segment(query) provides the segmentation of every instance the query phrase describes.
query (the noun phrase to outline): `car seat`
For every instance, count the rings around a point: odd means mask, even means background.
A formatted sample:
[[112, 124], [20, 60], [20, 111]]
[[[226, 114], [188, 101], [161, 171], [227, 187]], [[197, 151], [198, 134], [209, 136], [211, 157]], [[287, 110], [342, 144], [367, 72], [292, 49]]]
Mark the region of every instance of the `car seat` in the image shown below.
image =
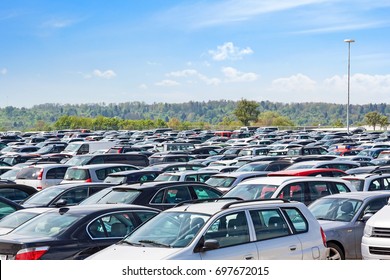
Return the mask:
[[342, 213], [339, 215], [338, 215], [336, 219], [338, 220], [345, 221], [350, 221], [353, 216], [354, 210], [353, 204], [349, 201], [346, 201], [341, 205], [340, 210]]

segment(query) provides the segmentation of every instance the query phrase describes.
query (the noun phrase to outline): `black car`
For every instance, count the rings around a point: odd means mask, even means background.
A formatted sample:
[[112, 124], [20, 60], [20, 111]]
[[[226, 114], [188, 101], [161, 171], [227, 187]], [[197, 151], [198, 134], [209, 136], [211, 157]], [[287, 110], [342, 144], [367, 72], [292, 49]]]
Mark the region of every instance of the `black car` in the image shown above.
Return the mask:
[[0, 182], [0, 197], [4, 197], [17, 203], [19, 203], [26, 199], [37, 192], [39, 191], [34, 187], [21, 184], [17, 184], [8, 182]]
[[108, 187], [114, 186], [113, 184], [105, 183], [75, 183], [73, 184], [66, 184], [51, 186], [40, 191], [30, 197], [21, 203], [22, 206], [26, 208], [37, 207], [61, 207], [65, 206], [76, 205], [88, 197]]
[[222, 196], [222, 192], [215, 188], [202, 183], [192, 182], [181, 182], [163, 181], [161, 182], [154, 182], [140, 183], [128, 185], [122, 185], [108, 188], [98, 193], [83, 201], [80, 205], [91, 204], [100, 204], [104, 203], [109, 204], [122, 203], [144, 205], [163, 210], [171, 208], [177, 204], [184, 201], [199, 199], [217, 198]]
[[0, 254], [3, 258], [10, 260], [57, 260], [84, 259], [94, 253], [120, 240], [134, 229], [144, 222], [158, 214], [159, 210], [141, 206], [133, 205], [90, 205], [67, 207], [52, 209], [32, 219], [8, 234], [1, 237], [0, 242]]
[[165, 172], [174, 171], [196, 170], [198, 170], [207, 166], [206, 165], [199, 163], [192, 163], [183, 162], [179, 163], [172, 163], [160, 164], [146, 167], [141, 170], [149, 170]]
[[109, 174], [108, 177], [105, 178], [104, 182], [107, 183], [119, 185], [120, 184], [127, 184], [138, 183], [143, 182], [154, 181], [157, 176], [162, 173], [161, 171], [145, 170], [130, 170], [128, 171], [123, 171]]

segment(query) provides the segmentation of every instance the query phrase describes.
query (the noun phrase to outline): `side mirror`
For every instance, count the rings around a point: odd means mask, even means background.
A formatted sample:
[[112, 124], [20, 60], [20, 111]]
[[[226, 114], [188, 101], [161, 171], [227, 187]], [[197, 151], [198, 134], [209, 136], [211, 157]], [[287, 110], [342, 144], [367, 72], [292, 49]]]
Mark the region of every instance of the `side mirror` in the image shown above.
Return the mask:
[[219, 241], [214, 239], [209, 239], [203, 242], [203, 237], [198, 244], [196, 251], [197, 252], [202, 252], [217, 249], [220, 247]]
[[67, 201], [66, 199], [60, 199], [54, 203], [54, 206], [57, 207], [62, 207], [66, 206], [68, 202]]
[[373, 213], [366, 213], [366, 215], [365, 213], [361, 219], [361, 221], [365, 222], [369, 219], [375, 214]]

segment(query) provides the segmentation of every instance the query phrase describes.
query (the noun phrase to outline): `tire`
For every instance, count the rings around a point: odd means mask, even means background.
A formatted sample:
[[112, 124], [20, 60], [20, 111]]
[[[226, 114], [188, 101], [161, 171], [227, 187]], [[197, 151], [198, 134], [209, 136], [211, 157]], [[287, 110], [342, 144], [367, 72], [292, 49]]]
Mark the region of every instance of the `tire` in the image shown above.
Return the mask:
[[343, 251], [337, 244], [330, 242], [327, 245], [330, 250], [329, 257], [328, 255], [328, 260], [345, 260], [345, 256]]

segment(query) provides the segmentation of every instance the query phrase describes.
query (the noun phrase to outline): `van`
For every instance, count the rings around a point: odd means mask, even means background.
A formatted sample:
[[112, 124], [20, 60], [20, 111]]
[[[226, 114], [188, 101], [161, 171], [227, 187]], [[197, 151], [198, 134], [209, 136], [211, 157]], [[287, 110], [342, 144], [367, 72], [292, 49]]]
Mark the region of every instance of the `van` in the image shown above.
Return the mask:
[[112, 148], [115, 144], [114, 142], [108, 141], [96, 141], [86, 142], [76, 141], [78, 142], [73, 142], [68, 145], [62, 153], [72, 155], [80, 155], [85, 154], [92, 153], [99, 150]]

